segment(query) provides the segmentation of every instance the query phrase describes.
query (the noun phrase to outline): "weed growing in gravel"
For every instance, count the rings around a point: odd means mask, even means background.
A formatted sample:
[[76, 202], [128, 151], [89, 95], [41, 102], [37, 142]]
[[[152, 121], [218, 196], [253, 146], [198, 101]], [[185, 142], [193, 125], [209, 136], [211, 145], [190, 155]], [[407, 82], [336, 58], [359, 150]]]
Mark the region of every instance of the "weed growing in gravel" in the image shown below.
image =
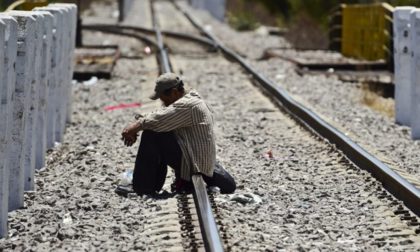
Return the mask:
[[381, 95], [381, 91], [372, 87], [372, 84], [364, 83], [363, 83], [361, 87], [362, 93], [363, 94], [361, 99], [362, 103], [366, 105], [372, 109], [381, 113], [391, 118], [395, 117], [395, 107], [394, 109], [395, 104], [394, 100], [391, 98], [385, 98]]

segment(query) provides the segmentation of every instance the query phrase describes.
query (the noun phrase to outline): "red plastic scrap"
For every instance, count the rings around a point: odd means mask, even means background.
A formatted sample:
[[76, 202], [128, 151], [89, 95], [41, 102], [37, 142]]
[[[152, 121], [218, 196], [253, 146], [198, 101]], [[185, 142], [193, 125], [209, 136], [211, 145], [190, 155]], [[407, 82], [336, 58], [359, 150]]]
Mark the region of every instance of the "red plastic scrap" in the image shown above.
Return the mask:
[[265, 154], [264, 152], [263, 157], [267, 159], [274, 159], [274, 157], [273, 153], [271, 149], [269, 149]]
[[139, 107], [143, 104], [139, 103], [123, 103], [113, 106], [106, 106], [104, 107], [105, 111], [111, 111], [121, 109], [130, 108]]

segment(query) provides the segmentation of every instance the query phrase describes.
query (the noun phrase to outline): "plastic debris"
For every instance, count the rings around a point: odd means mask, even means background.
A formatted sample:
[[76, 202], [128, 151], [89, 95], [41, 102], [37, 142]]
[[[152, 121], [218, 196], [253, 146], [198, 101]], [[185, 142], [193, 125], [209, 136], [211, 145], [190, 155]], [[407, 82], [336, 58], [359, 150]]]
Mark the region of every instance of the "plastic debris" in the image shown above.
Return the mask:
[[262, 203], [262, 198], [257, 195], [250, 193], [246, 193], [242, 194], [235, 194], [231, 196], [230, 200], [233, 201], [238, 202], [242, 204], [258, 204]]
[[119, 184], [125, 186], [131, 185], [132, 184], [133, 174], [133, 170], [126, 170], [126, 171], [120, 174], [119, 177], [120, 181]]
[[102, 45], [111, 45], [111, 41], [109, 40], [104, 40], [102, 43]]
[[274, 156], [272, 150], [271, 149], [269, 150], [265, 153], [262, 155], [267, 159], [274, 159]]
[[141, 105], [141, 103], [123, 103], [113, 106], [107, 106], [103, 108], [107, 111], [111, 111], [121, 109], [129, 108], [140, 107]]
[[205, 25], [204, 28], [205, 31], [210, 32], [212, 31], [212, 26], [210, 25]]
[[263, 36], [264, 37], [269, 35], [269, 31], [267, 27], [265, 26], [260, 26], [259, 28], [255, 30], [255, 33], [260, 36]]
[[152, 52], [150, 47], [148, 46], [144, 48], [145, 55], [146, 54], [148, 55], [151, 54], [151, 52]]
[[73, 221], [72, 217], [70, 213], [66, 213], [63, 218], [63, 221], [62, 221], [64, 225], [69, 225], [73, 223]]
[[214, 186], [211, 186], [207, 188], [209, 193], [220, 193], [220, 189], [219, 188]]
[[114, 18], [118, 18], [120, 14], [119, 10], [116, 10], [112, 12], [112, 17]]
[[83, 85], [89, 86], [94, 85], [98, 82], [98, 78], [95, 76], [91, 77], [89, 80], [81, 82], [83, 83]]
[[281, 80], [285, 79], [286, 76], [283, 74], [277, 74], [275, 77], [276, 80]]

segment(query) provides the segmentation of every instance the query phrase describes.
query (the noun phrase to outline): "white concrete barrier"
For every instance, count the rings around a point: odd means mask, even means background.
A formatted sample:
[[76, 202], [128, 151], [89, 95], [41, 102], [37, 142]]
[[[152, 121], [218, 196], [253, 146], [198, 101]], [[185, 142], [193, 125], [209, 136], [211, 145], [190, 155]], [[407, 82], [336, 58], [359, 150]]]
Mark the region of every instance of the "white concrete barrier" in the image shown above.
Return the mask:
[[60, 90], [59, 97], [63, 101], [59, 103], [57, 120], [60, 127], [56, 132], [56, 142], [62, 142], [63, 140], [64, 132], [65, 128], [67, 115], [68, 93], [68, 88], [69, 86], [67, 82], [66, 73], [67, 71], [66, 66], [66, 62], [65, 58], [66, 58], [68, 54], [67, 50], [69, 43], [68, 35], [70, 30], [68, 29], [69, 23], [69, 11], [67, 8], [54, 6], [51, 8], [55, 8], [62, 13], [61, 20], [61, 29], [58, 30], [62, 41], [61, 46], [61, 50], [59, 56], [59, 69], [58, 67], [60, 73], [59, 78]]
[[46, 111], [47, 117], [45, 118], [46, 126], [46, 149], [53, 148], [55, 143], [56, 114], [57, 101], [60, 101], [57, 97], [57, 88], [58, 84], [57, 77], [57, 51], [59, 46], [59, 42], [57, 35], [57, 29], [59, 28], [58, 19], [57, 15], [52, 14], [51, 12], [47, 11], [42, 8], [35, 8], [34, 11], [44, 11], [50, 13], [51, 21], [51, 31], [48, 36], [51, 36], [47, 42], [51, 43], [48, 52], [46, 50], [45, 53], [49, 56], [44, 59], [46, 63], [45, 68], [44, 67], [46, 73], [45, 77], [47, 80], [48, 89], [46, 93], [47, 93], [46, 105]]
[[43, 36], [42, 41], [42, 52], [40, 65], [39, 78], [40, 79], [39, 86], [39, 95], [38, 114], [36, 134], [37, 134], [37, 146], [35, 156], [35, 169], [40, 169], [45, 166], [45, 155], [47, 148], [47, 120], [48, 116], [47, 109], [47, 102], [49, 98], [49, 77], [51, 69], [51, 50], [52, 40], [53, 20], [53, 16], [49, 12], [39, 11], [35, 11], [42, 13], [44, 16], [43, 27], [42, 32]]
[[411, 45], [412, 51], [411, 72], [411, 76], [412, 80], [411, 85], [411, 96], [410, 100], [411, 105], [410, 114], [410, 123], [412, 131], [412, 139], [420, 139], [420, 9], [416, 9], [411, 12], [411, 17], [410, 21], [411, 25]]
[[52, 103], [54, 126], [54, 132], [53, 130], [54, 137], [52, 143], [48, 143], [54, 145], [54, 142], [62, 142], [63, 138], [64, 128], [65, 127], [62, 112], [66, 105], [65, 97], [64, 68], [62, 63], [62, 59], [65, 54], [64, 50], [65, 46], [64, 35], [65, 23], [69, 20], [65, 20], [65, 12], [64, 8], [54, 7], [50, 6], [39, 8], [39, 10], [50, 12], [55, 18], [53, 38], [52, 65], [52, 72], [51, 72], [53, 81], [52, 92], [53, 92], [52, 99]]
[[13, 210], [22, 207], [24, 198], [23, 194], [24, 188], [24, 160], [26, 119], [29, 109], [30, 96], [32, 77], [27, 73], [31, 73], [31, 59], [34, 58], [35, 44], [35, 18], [28, 12], [15, 11], [7, 13], [17, 20], [18, 25], [17, 38], [17, 42], [16, 75], [14, 98], [12, 134], [12, 140], [10, 145], [11, 151], [9, 155], [10, 161], [9, 166], [10, 171], [9, 190], [9, 210]]
[[7, 112], [0, 117], [6, 120], [0, 120], [6, 122], [6, 129], [0, 129], [0, 131], [4, 131], [5, 135], [4, 144], [6, 144], [5, 148], [0, 151], [3, 155], [0, 159], [0, 238], [7, 234], [7, 214], [9, 206], [8, 200], [9, 194], [9, 180], [10, 158], [9, 158], [11, 149], [8, 147], [11, 143], [11, 131], [13, 116], [14, 96], [16, 76], [15, 67], [17, 52], [17, 24], [16, 20], [9, 16], [3, 15], [0, 14], [0, 21], [5, 24], [4, 36], [0, 35], [0, 52], [3, 47], [4, 49], [3, 54], [0, 53], [0, 65], [3, 61], [3, 68], [0, 69], [0, 73], [2, 77], [1, 85], [2, 103], [3, 106], [5, 100], [5, 111], [3, 112]]
[[0, 237], [7, 235], [7, 212], [23, 206], [24, 190], [34, 190], [34, 170], [45, 166], [45, 156], [47, 147], [53, 147], [55, 141], [62, 141], [66, 120], [70, 120], [70, 112], [71, 84], [73, 68], [73, 54], [75, 43], [77, 12], [76, 6], [71, 4], [54, 4], [28, 12], [22, 11], [13, 11], [0, 14], [0, 144]]
[[[66, 38], [69, 43], [66, 46], [66, 52], [69, 57], [65, 57], [65, 62], [64, 62], [67, 75], [64, 77], [66, 78], [65, 83], [70, 84], [73, 78], [74, 62], [74, 51], [76, 44], [74, 39], [76, 35], [77, 23], [77, 6], [73, 4], [66, 4], [58, 3], [56, 4], [51, 4], [51, 6], [58, 7], [63, 7], [68, 10], [67, 17], [68, 22], [67, 23]], [[71, 99], [72, 89], [72, 85], [66, 85], [66, 91], [67, 95], [66, 99], [67, 105], [66, 104], [67, 109], [66, 114], [66, 122], [71, 122], [71, 105], [72, 101]]]
[[43, 45], [42, 47], [43, 39], [43, 33], [44, 14], [37, 12], [30, 12], [32, 17], [35, 19], [35, 36], [32, 43], [34, 44], [34, 53], [30, 60], [30, 71], [26, 73], [31, 79], [30, 83], [29, 104], [29, 109], [26, 116], [25, 140], [24, 145], [25, 148], [24, 153], [24, 190], [27, 191], [34, 190], [35, 153], [35, 150], [38, 146], [36, 141], [38, 132], [36, 131], [37, 127], [39, 101], [40, 81], [40, 73], [41, 69], [40, 67]]
[[68, 20], [63, 23], [62, 29], [60, 29], [62, 40], [63, 42], [62, 47], [62, 51], [60, 55], [61, 59], [60, 60], [60, 68], [62, 72], [60, 79], [61, 84], [63, 84], [60, 91], [62, 95], [63, 103], [60, 109], [60, 123], [61, 127], [59, 132], [60, 136], [56, 138], [63, 138], [65, 126], [67, 119], [67, 109], [69, 102], [69, 92], [71, 89], [71, 85], [68, 85], [68, 77], [67, 73], [70, 67], [70, 63], [67, 60], [68, 55], [70, 55], [70, 39], [71, 33], [70, 29], [71, 21], [71, 9], [65, 4], [51, 4], [50, 7], [55, 8], [62, 11], [63, 16], [63, 20]]
[[[7, 214], [8, 210], [6, 206], [8, 203], [7, 199], [8, 195], [8, 170], [6, 166], [7, 146], [7, 142], [6, 138], [8, 134], [7, 122], [8, 104], [10, 101], [7, 96], [8, 83], [1, 81], [0, 84], [0, 118], [6, 118], [6, 120], [0, 120], [0, 236], [3, 236], [7, 231]], [[6, 25], [0, 18], [0, 76], [4, 76], [5, 72], [4, 60], [2, 60], [5, 56]]]
[[67, 83], [65, 86], [64, 91], [67, 96], [65, 97], [66, 101], [66, 111], [62, 112], [66, 115], [65, 121], [61, 123], [65, 126], [65, 122], [71, 122], [71, 100], [72, 86], [68, 84], [72, 81], [74, 64], [73, 63], [74, 58], [75, 40], [73, 39], [76, 35], [77, 17], [77, 7], [72, 4], [65, 4], [59, 3], [57, 4], [51, 4], [51, 6], [66, 9], [65, 15], [65, 19], [68, 20], [65, 27], [63, 27], [64, 34], [64, 38], [66, 42], [64, 45], [65, 46], [64, 51], [66, 55], [62, 63], [65, 70], [64, 82]]
[[410, 7], [396, 7], [393, 16], [393, 25], [394, 47], [394, 66], [395, 100], [396, 122], [399, 124], [409, 126], [410, 124], [410, 113], [411, 101], [410, 97], [411, 93], [411, 44], [410, 18], [411, 12], [416, 8]]

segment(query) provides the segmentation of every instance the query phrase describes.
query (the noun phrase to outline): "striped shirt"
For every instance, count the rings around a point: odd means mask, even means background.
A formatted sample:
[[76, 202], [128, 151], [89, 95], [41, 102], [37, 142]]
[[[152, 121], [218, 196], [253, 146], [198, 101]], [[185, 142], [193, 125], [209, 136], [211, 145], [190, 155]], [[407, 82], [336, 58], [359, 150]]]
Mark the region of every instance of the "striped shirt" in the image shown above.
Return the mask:
[[211, 177], [213, 174], [216, 156], [215, 143], [213, 128], [214, 123], [211, 109], [208, 106], [196, 91], [192, 90], [172, 104], [157, 111], [149, 114], [140, 119], [142, 129], [150, 130], [158, 132], [165, 132], [174, 131], [178, 143], [182, 151], [183, 155], [181, 163], [181, 170], [180, 175], [182, 179], [190, 181], [191, 175], [198, 172]]

